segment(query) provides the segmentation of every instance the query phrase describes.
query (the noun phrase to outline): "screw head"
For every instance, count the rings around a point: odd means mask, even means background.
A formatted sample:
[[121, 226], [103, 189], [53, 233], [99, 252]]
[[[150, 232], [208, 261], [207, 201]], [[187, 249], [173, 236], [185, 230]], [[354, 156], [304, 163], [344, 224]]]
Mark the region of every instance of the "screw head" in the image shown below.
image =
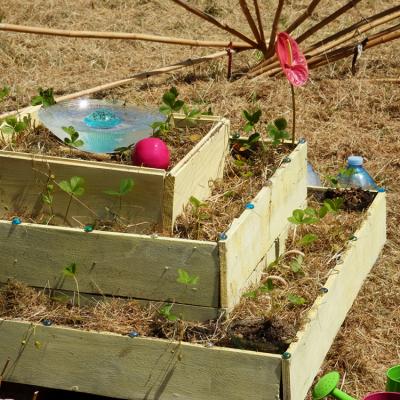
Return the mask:
[[325, 287], [322, 287], [320, 290], [321, 293], [325, 293], [325, 294], [329, 292], [329, 289]]
[[300, 138], [298, 143], [301, 144], [302, 144], [306, 143], [306, 139], [304, 138]]
[[377, 192], [378, 191], [380, 193], [386, 192], [386, 189], [384, 188], [378, 188]]
[[357, 241], [358, 239], [355, 235], [351, 235], [349, 239], [351, 241]]
[[88, 225], [90, 224], [86, 225], [85, 225], [83, 229], [85, 230], [83, 231], [90, 233], [88, 232], [92, 232], [94, 229], [93, 225]]
[[132, 331], [127, 335], [132, 338], [136, 338], [136, 337], [140, 336], [138, 332], [134, 331]]
[[227, 236], [225, 232], [223, 232], [219, 234], [219, 240], [226, 240], [227, 238]]
[[239, 139], [241, 135], [240, 134], [239, 132], [235, 132], [234, 134], [233, 132], [232, 138], [235, 139]]
[[21, 219], [18, 217], [13, 217], [11, 222], [12, 222], [13, 225], [18, 225], [22, 223]]
[[282, 355], [282, 359], [285, 359], [286, 360], [291, 358], [291, 353], [287, 352], [284, 352]]
[[290, 157], [286, 157], [281, 161], [284, 163], [290, 163], [291, 161]]
[[245, 206], [246, 209], [254, 209], [254, 207], [255, 207], [253, 203], [247, 203]]
[[52, 321], [48, 319], [44, 319], [42, 322], [42, 325], [46, 326], [50, 326], [54, 323]]

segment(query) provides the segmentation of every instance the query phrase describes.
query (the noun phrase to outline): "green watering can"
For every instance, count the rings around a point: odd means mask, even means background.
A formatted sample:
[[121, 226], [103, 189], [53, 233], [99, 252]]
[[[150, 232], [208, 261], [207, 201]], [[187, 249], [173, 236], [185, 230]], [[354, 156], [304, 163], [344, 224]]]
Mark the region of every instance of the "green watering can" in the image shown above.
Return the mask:
[[[336, 371], [332, 371], [321, 378], [314, 387], [312, 392], [312, 396], [314, 400], [319, 400], [324, 398], [330, 396], [334, 397], [339, 400], [357, 400], [339, 389], [337, 387], [340, 377], [339, 373]], [[376, 393], [371, 393], [362, 399], [364, 400], [400, 400], [400, 392], [374, 392]]]

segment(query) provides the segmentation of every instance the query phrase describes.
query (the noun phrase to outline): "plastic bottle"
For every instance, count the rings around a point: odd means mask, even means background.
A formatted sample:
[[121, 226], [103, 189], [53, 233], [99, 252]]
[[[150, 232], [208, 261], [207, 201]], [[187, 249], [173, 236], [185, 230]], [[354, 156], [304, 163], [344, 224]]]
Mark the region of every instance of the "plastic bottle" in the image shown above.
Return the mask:
[[321, 187], [322, 185], [319, 175], [315, 172], [311, 164], [309, 163], [307, 163], [307, 182], [308, 186], [314, 186]]
[[345, 173], [339, 174], [337, 178], [339, 183], [341, 187], [352, 187], [361, 188], [365, 190], [369, 189], [382, 191], [376, 184], [373, 179], [363, 167], [363, 158], [360, 156], [349, 156]]

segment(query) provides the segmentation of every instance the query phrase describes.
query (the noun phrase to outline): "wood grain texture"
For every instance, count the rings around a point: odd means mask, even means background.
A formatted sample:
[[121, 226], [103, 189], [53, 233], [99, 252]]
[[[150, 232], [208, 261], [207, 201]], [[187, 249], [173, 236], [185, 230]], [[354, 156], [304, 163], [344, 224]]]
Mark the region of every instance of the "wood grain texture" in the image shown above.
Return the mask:
[[[84, 224], [91, 223], [96, 219], [95, 214], [104, 219], [110, 218], [106, 206], [133, 224], [137, 224], [138, 233], [161, 222], [161, 208], [163, 197], [163, 184], [165, 171], [123, 165], [71, 159], [30, 154], [0, 151], [0, 202], [2, 207], [6, 207], [12, 212], [17, 213], [23, 211], [35, 215], [49, 212], [48, 206], [43, 203], [42, 198], [49, 174], [54, 174], [57, 183], [63, 180], [68, 180], [74, 176], [79, 176], [85, 179], [85, 193], [79, 198], [89, 209], [83, 206], [76, 200], [72, 200], [68, 221], [72, 225], [79, 225], [72, 217], [75, 217]], [[53, 203], [53, 210], [56, 215], [55, 220], [62, 223], [69, 199], [69, 195], [56, 186]], [[118, 190], [120, 179], [132, 178], [134, 182], [133, 190], [123, 197], [121, 210], [117, 197], [105, 194], [104, 191], [109, 189]]]
[[230, 229], [226, 233], [228, 239], [219, 242], [221, 258], [221, 307], [231, 309], [240, 301], [240, 297], [250, 284], [254, 283], [262, 270], [261, 261], [273, 244], [275, 239], [288, 227], [287, 218], [291, 215], [293, 210], [301, 207], [305, 204], [307, 192], [307, 175], [306, 170], [307, 144], [298, 145], [290, 155], [291, 162], [282, 164], [271, 178], [269, 184], [260, 191], [252, 202], [255, 209], [248, 209], [243, 212], [240, 217], [232, 222]]
[[[281, 372], [281, 356], [223, 348], [209, 348], [189, 344], [149, 338], [131, 338], [113, 334], [88, 332], [59, 327], [34, 326], [25, 322], [0, 320], [0, 359], [11, 358], [11, 365], [5, 377], [7, 381], [96, 394], [113, 398], [134, 399], [157, 399], [226, 400], [276, 400], [279, 396]], [[41, 346], [35, 346], [35, 341], [39, 341]], [[20, 344], [22, 340], [26, 341], [25, 345]]]
[[[188, 202], [190, 197], [193, 196], [201, 200], [205, 199], [211, 194], [210, 182], [214, 180], [222, 178], [226, 156], [229, 150], [229, 138], [230, 124], [228, 120], [223, 118], [219, 118], [214, 126], [206, 136], [186, 155], [166, 177], [165, 182], [163, 216], [163, 225], [165, 228], [172, 229], [175, 219], [182, 211], [184, 207]], [[205, 122], [209, 121], [207, 116], [202, 118]]]
[[386, 201], [384, 193], [378, 193], [368, 210], [366, 218], [355, 234], [357, 241], [349, 242], [347, 249], [341, 258], [343, 262], [332, 269], [331, 273], [324, 286], [328, 289], [328, 293], [319, 296], [313, 305], [306, 318], [307, 322], [302, 330], [297, 333], [298, 340], [292, 344], [287, 351], [291, 353], [289, 382], [283, 381], [284, 400], [303, 400], [307, 393], [338, 331], [354, 301], [363, 283], [378, 257], [381, 250], [386, 240]]
[[[10, 278], [14, 278], [31, 286], [76, 290], [74, 280], [70, 278], [63, 278], [62, 269], [74, 261], [77, 266], [77, 276], [80, 292], [88, 294], [100, 294], [158, 301], [173, 301], [179, 303], [211, 307], [219, 307], [219, 270], [217, 243], [145, 236], [141, 235], [94, 231], [89, 234], [77, 229], [31, 224], [14, 225], [6, 221], [0, 221], [0, 282], [5, 283]], [[197, 290], [177, 282], [179, 268], [186, 270], [191, 275], [197, 275], [199, 279]]]

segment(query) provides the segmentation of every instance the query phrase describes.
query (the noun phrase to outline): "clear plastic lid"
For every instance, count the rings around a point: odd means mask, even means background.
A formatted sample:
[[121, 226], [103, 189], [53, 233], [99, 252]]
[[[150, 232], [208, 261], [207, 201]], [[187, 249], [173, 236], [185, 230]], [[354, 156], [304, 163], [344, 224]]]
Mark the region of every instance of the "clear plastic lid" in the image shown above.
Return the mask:
[[360, 156], [349, 156], [348, 159], [348, 165], [351, 166], [359, 166], [363, 165], [363, 158]]

